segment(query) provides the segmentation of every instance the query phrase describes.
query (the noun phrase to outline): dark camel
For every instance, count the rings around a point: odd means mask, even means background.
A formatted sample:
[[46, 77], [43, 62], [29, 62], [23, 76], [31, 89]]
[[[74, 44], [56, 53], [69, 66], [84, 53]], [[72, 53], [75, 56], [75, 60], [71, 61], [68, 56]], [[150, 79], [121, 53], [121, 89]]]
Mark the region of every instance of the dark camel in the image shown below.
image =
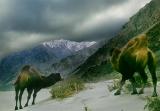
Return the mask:
[[40, 74], [37, 70], [28, 65], [24, 66], [21, 70], [20, 74], [17, 79], [14, 85], [15, 85], [15, 91], [16, 95], [15, 97], [16, 103], [15, 110], [18, 110], [18, 105], [17, 107], [18, 99], [19, 97], [19, 108], [22, 109], [22, 107], [21, 102], [23, 93], [25, 89], [26, 88], [27, 88], [28, 96], [27, 101], [25, 105], [26, 108], [28, 105], [28, 103], [32, 93], [33, 91], [33, 100], [32, 105], [36, 104], [35, 103], [35, 99], [38, 91], [40, 91], [40, 89], [48, 87], [52, 85], [61, 80], [62, 80], [62, 79], [59, 73], [55, 73], [55, 74], [53, 73], [48, 76], [49, 77], [41, 76]]
[[115, 95], [120, 95], [122, 87], [127, 79], [129, 79], [132, 84], [133, 88], [133, 90], [132, 94], [137, 94], [137, 91], [135, 85], [135, 80], [133, 76], [135, 72], [138, 72], [140, 75], [143, 81], [143, 85], [139, 93], [140, 94], [144, 93], [145, 84], [146, 84], [148, 78], [145, 72], [145, 68], [148, 64], [148, 67], [152, 77], [153, 87], [154, 85], [154, 90], [152, 96], [157, 96], [156, 85], [157, 85], [156, 68], [156, 62], [154, 53], [148, 48], [148, 40], [146, 35], [144, 34], [142, 34], [132, 39], [121, 49], [115, 48], [112, 53], [111, 62], [114, 69], [122, 74], [122, 80], [121, 80], [119, 89], [116, 91]]

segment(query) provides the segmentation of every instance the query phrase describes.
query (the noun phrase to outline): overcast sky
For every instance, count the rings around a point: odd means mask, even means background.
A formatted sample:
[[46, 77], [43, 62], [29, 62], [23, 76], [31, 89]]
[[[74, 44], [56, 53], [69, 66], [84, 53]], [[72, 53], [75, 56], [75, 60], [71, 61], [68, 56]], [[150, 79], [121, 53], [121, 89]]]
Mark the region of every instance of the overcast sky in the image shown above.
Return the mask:
[[62, 39], [60, 38], [78, 41], [82, 41], [86, 40], [88, 41], [104, 39], [104, 38], [111, 37], [116, 34], [124, 23], [128, 21], [128, 19], [147, 3], [151, 0], [0, 0], [0, 56], [7, 54], [8, 52], [20, 50], [28, 47], [33, 46], [41, 42], [51, 40], [58, 39]]

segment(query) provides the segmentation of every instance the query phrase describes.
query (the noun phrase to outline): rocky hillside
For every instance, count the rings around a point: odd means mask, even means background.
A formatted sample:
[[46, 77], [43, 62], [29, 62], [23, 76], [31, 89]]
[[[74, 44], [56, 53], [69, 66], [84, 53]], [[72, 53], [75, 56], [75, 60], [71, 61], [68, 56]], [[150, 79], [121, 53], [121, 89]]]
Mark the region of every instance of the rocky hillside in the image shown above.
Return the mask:
[[75, 70], [75, 74], [80, 75], [81, 75], [84, 77], [88, 76], [90, 77], [102, 75], [107, 74], [111, 71], [110, 62], [109, 64], [110, 53], [111, 49], [115, 47], [122, 47], [128, 40], [137, 35], [144, 32], [149, 36], [150, 48], [155, 51], [159, 50], [160, 46], [160, 5], [160, 1], [158, 0], [152, 0], [151, 2], [146, 5], [146, 6], [139, 10], [136, 14], [132, 16], [128, 22], [122, 28], [118, 35], [109, 40], [103, 47], [99, 48], [99, 50], [87, 59], [85, 63]]
[[[74, 64], [75, 67], [81, 63], [85, 62], [83, 61], [85, 60], [81, 59], [78, 58], [82, 56], [85, 57], [85, 58], [89, 56], [89, 55], [88, 51], [92, 51], [92, 48], [94, 48], [93, 51], [97, 50], [93, 46], [97, 43], [95, 42], [77, 42], [65, 40], [61, 39], [62, 40], [58, 40], [50, 41], [42, 43], [35, 47], [31, 49], [27, 49], [22, 51], [13, 53], [7, 56], [0, 61], [0, 81], [1, 83], [5, 83], [12, 82], [17, 75], [19, 70], [20, 70], [23, 65], [28, 64], [32, 65], [36, 67], [44, 74], [49, 74], [49, 73], [57, 71], [52, 68], [51, 65], [57, 63], [62, 60], [66, 58], [74, 55], [74, 56], [78, 54], [81, 56], [77, 56], [76, 59], [78, 59], [79, 64]], [[49, 68], [53, 70], [48, 70]], [[73, 59], [69, 60], [72, 61], [72, 60]], [[68, 62], [70, 61], [65, 61]], [[63, 66], [58, 66], [61, 67]], [[74, 58], [73, 60], [75, 60]]]
[[53, 71], [58, 72], [59, 72], [65, 77], [67, 77], [67, 74], [71, 73], [71, 72], [77, 68], [79, 66], [84, 63], [86, 59], [91, 55], [96, 52], [98, 48], [102, 46], [103, 43], [104, 45], [104, 42], [99, 42], [93, 45], [89, 48], [84, 48], [84, 49], [77, 52], [77, 53], [67, 57], [63, 59], [56, 63], [51, 64], [53, 65], [48, 69], [48, 71], [53, 72]]

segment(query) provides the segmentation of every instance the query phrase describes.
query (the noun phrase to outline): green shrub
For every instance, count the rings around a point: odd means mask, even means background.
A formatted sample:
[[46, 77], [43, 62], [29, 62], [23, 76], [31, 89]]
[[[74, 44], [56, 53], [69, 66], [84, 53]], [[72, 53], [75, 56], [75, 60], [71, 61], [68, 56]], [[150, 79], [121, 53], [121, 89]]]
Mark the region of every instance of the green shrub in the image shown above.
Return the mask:
[[148, 97], [147, 102], [146, 106], [145, 104], [145, 110], [146, 108], [150, 111], [159, 111], [160, 109], [160, 98], [158, 97]]
[[125, 93], [129, 93], [133, 91], [133, 87], [131, 83], [129, 82], [131, 81], [126, 81], [124, 86], [123, 89]]
[[[114, 79], [112, 84], [110, 84], [109, 83], [108, 88], [111, 93], [112, 91], [118, 89], [120, 85], [120, 79]], [[130, 82], [128, 81], [126, 81], [122, 89], [122, 91], [124, 91], [126, 93], [130, 93], [132, 90], [132, 86]]]
[[70, 96], [73, 95], [73, 94], [78, 92], [84, 89], [84, 82], [82, 80], [75, 78], [70, 78], [70, 79], [62, 81], [59, 83], [53, 86], [50, 92], [51, 93], [53, 98], [60, 98], [62, 99]]
[[[107, 85], [110, 92], [119, 88], [120, 82], [121, 79], [114, 79], [112, 84]], [[124, 85], [122, 89], [122, 91], [127, 92], [125, 93], [129, 93], [133, 90], [131, 82], [127, 80]], [[136, 75], [134, 76], [136, 83], [136, 88], [141, 88], [143, 84], [142, 78], [138, 75]], [[148, 87], [152, 86], [151, 78], [149, 78], [146, 84], [146, 87]]]
[[114, 79], [112, 84], [108, 84], [107, 86], [109, 91], [112, 92], [114, 90], [118, 89], [119, 88], [120, 80], [118, 79]]

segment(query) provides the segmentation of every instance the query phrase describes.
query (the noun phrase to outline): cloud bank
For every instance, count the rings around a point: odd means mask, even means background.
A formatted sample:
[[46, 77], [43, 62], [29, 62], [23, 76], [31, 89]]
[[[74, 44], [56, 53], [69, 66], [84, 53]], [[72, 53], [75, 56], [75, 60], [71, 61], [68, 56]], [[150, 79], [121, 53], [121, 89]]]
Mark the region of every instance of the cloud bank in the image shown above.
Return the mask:
[[116, 34], [120, 29], [123, 24], [128, 21], [130, 17], [134, 14], [142, 7], [151, 0], [0, 0], [0, 56], [7, 54], [7, 53], [23, 49], [37, 44], [44, 41], [48, 40], [61, 39], [61, 38], [73, 40], [78, 41], [89, 40], [87, 41], [95, 40], [106, 39]]

